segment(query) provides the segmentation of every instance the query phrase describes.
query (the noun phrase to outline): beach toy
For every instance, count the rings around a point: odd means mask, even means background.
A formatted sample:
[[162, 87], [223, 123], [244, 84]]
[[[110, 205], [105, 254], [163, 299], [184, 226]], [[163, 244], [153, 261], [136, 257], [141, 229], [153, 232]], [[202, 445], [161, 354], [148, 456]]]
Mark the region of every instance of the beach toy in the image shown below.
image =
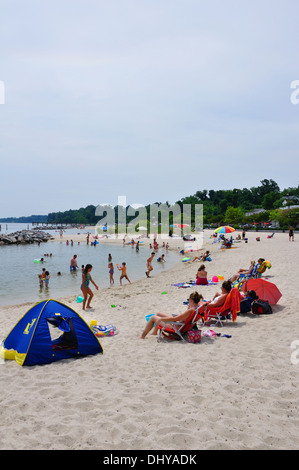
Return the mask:
[[185, 262], [190, 261], [190, 258], [184, 258], [183, 257], [182, 262]]
[[218, 275], [218, 280], [221, 280], [219, 281], [224, 280], [224, 277], [220, 275]]
[[117, 306], [115, 304], [111, 304], [111, 308], [115, 308]]
[[42, 261], [39, 259], [34, 259], [33, 262], [35, 263], [39, 263]]
[[83, 302], [84, 298], [82, 296], [78, 296], [76, 300], [78, 302], [76, 303], [80, 303]]
[[90, 324], [91, 329], [92, 327], [97, 325], [97, 320], [92, 320], [91, 319]]
[[167, 292], [163, 292], [160, 294], [167, 294]]
[[95, 335], [99, 337], [106, 336], [114, 336], [116, 333], [117, 335], [116, 327], [112, 325], [102, 326], [100, 325], [96, 325], [92, 327], [92, 329]]
[[218, 276], [213, 276], [212, 278], [212, 282], [218, 282]]

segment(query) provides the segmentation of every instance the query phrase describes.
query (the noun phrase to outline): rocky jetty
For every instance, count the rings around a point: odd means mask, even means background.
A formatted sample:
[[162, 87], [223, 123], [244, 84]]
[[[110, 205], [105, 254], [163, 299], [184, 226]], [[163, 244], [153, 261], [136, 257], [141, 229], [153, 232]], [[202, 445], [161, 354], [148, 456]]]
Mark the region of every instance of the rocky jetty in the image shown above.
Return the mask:
[[33, 243], [37, 243], [46, 242], [49, 240], [55, 238], [50, 234], [42, 231], [30, 230], [24, 230], [16, 232], [9, 234], [0, 234], [0, 245], [24, 244]]

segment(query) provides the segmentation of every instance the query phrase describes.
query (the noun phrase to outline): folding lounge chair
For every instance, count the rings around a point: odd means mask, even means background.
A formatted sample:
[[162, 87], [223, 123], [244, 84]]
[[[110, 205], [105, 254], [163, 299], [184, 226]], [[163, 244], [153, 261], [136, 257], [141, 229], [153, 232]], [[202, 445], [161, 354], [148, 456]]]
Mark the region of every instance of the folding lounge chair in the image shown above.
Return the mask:
[[256, 263], [251, 273], [247, 275], [244, 276], [242, 280], [243, 282], [243, 280], [247, 280], [252, 278], [256, 278], [258, 274], [258, 271], [259, 263]]
[[207, 305], [205, 310], [204, 317], [204, 325], [212, 320], [216, 320], [215, 326], [219, 325], [223, 326], [222, 320], [233, 318], [232, 319], [234, 322], [237, 318], [237, 314], [240, 310], [240, 305], [241, 295], [237, 287], [231, 289], [230, 293], [229, 293], [223, 306], [219, 307], [215, 307]]
[[235, 288], [236, 286], [240, 292], [242, 286], [244, 283], [245, 282], [250, 279], [260, 277], [260, 275], [258, 271], [259, 265], [260, 264], [256, 263], [251, 273], [246, 275], [245, 275], [241, 273], [238, 280], [233, 284]]
[[174, 321], [163, 321], [164, 326], [159, 326], [159, 339], [162, 335], [172, 340], [182, 340], [187, 342], [183, 336], [187, 332], [194, 328], [197, 322], [198, 321], [203, 318], [203, 314], [199, 313], [198, 309], [194, 309], [189, 316], [185, 322], [176, 322], [174, 316]]

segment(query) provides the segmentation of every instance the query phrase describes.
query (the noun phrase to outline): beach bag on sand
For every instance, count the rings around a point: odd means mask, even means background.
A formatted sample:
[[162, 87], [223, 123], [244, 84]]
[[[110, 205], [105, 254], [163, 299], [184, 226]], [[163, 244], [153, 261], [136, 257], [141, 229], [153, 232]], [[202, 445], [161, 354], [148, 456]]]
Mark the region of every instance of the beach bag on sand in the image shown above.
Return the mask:
[[248, 297], [249, 298], [243, 299], [240, 303], [240, 313], [246, 313], [251, 312], [252, 308], [252, 304], [254, 300], [252, 298]]
[[272, 314], [272, 308], [267, 300], [258, 299], [253, 302], [251, 307], [252, 311], [252, 313], [257, 314]]
[[201, 330], [195, 329], [191, 329], [193, 330], [188, 331], [186, 335], [187, 336], [186, 338], [188, 342], [193, 343], [197, 343], [201, 342]]

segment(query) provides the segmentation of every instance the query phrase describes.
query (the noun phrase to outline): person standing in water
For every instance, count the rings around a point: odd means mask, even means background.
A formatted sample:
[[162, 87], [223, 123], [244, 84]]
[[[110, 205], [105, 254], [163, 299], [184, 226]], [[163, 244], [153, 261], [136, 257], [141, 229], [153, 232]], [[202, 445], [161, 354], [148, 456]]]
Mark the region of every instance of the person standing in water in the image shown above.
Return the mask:
[[92, 308], [90, 304], [92, 299], [94, 295], [89, 286], [90, 282], [95, 286], [96, 290], [100, 289], [99, 288], [93, 280], [90, 273], [92, 269], [92, 265], [91, 264], [87, 264], [83, 270], [82, 279], [81, 289], [84, 297], [83, 304], [82, 306], [83, 310]]

